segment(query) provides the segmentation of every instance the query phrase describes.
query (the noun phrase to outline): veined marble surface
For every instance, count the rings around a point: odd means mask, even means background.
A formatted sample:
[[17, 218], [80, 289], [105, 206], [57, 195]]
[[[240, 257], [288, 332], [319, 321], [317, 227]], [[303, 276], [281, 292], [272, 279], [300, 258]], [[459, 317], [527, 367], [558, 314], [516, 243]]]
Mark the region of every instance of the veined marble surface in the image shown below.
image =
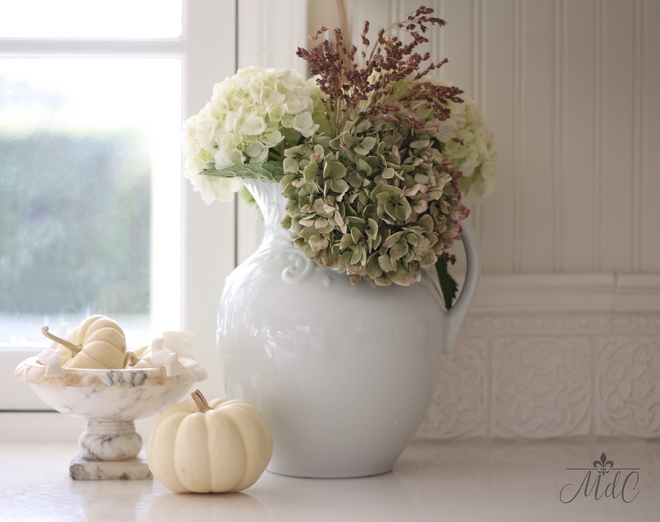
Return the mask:
[[[87, 420], [87, 428], [79, 439], [80, 454], [85, 460], [120, 461], [136, 458], [142, 446], [142, 438], [135, 430], [134, 420], [151, 416], [170, 404], [179, 400], [194, 382], [206, 378], [206, 373], [193, 358], [184, 358], [173, 361], [180, 366], [174, 374], [166, 367], [150, 368], [102, 369], [68, 368], [58, 367], [58, 376], [49, 375], [49, 366], [38, 362], [38, 357], [31, 357], [21, 362], [14, 372], [17, 378], [27, 382], [38, 396], [47, 404], [62, 413]], [[103, 476], [87, 465], [84, 472], [72, 472], [72, 477], [89, 480], [97, 476]], [[122, 472], [119, 476], [126, 474], [129, 478], [136, 478], [136, 474], [127, 468], [126, 473]]]
[[117, 461], [88, 460], [81, 454], [77, 454], [71, 462], [69, 470], [71, 478], [75, 480], [143, 480], [153, 478], [144, 455], [129, 460]]
[[184, 367], [184, 371], [180, 374], [169, 376], [165, 368], [93, 369], [64, 368], [62, 377], [51, 377], [46, 375], [47, 369], [37, 361], [35, 356], [22, 362], [15, 370], [15, 376], [20, 380], [26, 381], [37, 395], [47, 404], [62, 413], [92, 421], [130, 421], [150, 416], [157, 412], [167, 405], [180, 399], [193, 383], [206, 378], [206, 372], [193, 360]]
[[[254, 486], [239, 494], [185, 495], [172, 493], [156, 480], [112, 481], [74, 481], [68, 477], [68, 466], [75, 444], [0, 444], [0, 520], [16, 522], [28, 520], [97, 521], [159, 521], [192, 520], [317, 522], [392, 521], [434, 522], [439, 521], [536, 521], [659, 521], [660, 514], [660, 441], [617, 438], [575, 438], [537, 441], [472, 439], [441, 441], [417, 440], [412, 442], [397, 462], [393, 472], [370, 478], [335, 480], [290, 478], [266, 472]], [[590, 477], [589, 495], [585, 497], [583, 482], [588, 473]]]

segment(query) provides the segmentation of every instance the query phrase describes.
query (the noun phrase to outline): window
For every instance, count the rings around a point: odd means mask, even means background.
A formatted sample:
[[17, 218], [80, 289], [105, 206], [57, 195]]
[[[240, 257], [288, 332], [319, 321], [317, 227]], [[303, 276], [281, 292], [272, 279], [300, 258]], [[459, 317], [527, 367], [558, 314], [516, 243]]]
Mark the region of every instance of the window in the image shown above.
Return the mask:
[[141, 39], [176, 38], [182, 36], [182, 0], [116, 0], [112, 1], [66, 0], [0, 0], [0, 34], [3, 38], [68, 39], [84, 38], [89, 39], [120, 39], [134, 38]]
[[165, 330], [184, 329], [196, 332], [199, 361], [209, 370], [212, 393], [221, 393], [215, 373], [215, 311], [225, 277], [234, 265], [234, 205], [205, 206], [181, 176], [180, 131], [183, 118], [198, 111], [211, 95], [213, 85], [235, 71], [235, 1], [132, 0], [88, 2], [84, 0], [0, 0], [0, 203], [4, 209], [0, 217], [0, 410], [45, 409], [27, 386], [13, 378], [13, 370], [19, 361], [42, 350], [48, 343], [39, 336], [44, 323], [56, 330], [62, 320], [73, 326], [88, 313], [106, 313], [125, 326], [129, 347], [141, 346]]
[[[0, 195], [2, 242], [0, 249], [0, 347], [43, 348], [49, 344], [39, 331], [45, 323], [55, 330], [63, 321], [73, 326], [90, 314], [101, 313], [115, 317], [125, 327], [127, 338], [137, 345], [149, 344], [152, 312], [151, 281], [159, 276], [151, 267], [151, 251], [160, 258], [178, 257], [178, 244], [167, 253], [158, 239], [163, 233], [163, 216], [152, 215], [152, 198], [168, 198], [176, 204], [179, 195], [166, 193], [176, 190], [179, 159], [178, 150], [181, 108], [181, 60], [169, 58], [40, 57], [0, 58]], [[158, 288], [169, 286], [170, 303], [176, 303], [179, 289], [174, 285], [180, 274], [178, 263], [167, 263], [163, 270], [167, 276]], [[172, 310], [154, 309], [156, 318], [178, 328], [178, 306]]]

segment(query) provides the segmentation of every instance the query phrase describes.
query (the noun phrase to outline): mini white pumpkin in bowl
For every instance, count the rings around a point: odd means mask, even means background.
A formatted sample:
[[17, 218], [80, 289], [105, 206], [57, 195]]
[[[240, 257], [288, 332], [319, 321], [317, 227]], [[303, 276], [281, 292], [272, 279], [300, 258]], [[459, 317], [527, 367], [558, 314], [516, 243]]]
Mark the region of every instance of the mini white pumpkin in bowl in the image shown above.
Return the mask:
[[125, 336], [123, 330], [116, 321], [101, 315], [94, 315], [86, 319], [68, 335], [67, 341], [50, 333], [47, 326], [42, 327], [42, 333], [47, 337], [55, 342], [54, 350], [61, 356], [63, 367], [76, 368], [86, 368], [109, 369], [126, 367], [131, 358], [127, 352]]
[[[39, 356], [26, 359], [15, 369], [15, 377], [28, 383], [39, 398], [58, 412], [87, 420], [87, 427], [78, 440], [80, 452], [71, 463], [70, 474], [75, 479], [106, 479], [147, 478], [151, 476], [145, 461], [136, 459], [142, 447], [142, 438], [135, 430], [135, 420], [153, 415], [169, 404], [180, 399], [194, 383], [206, 378], [206, 371], [191, 356], [176, 358], [176, 368], [171, 364], [154, 367], [123, 367], [137, 360], [126, 349], [122, 331], [117, 325], [95, 316], [86, 320], [65, 339], [50, 335], [46, 327], [43, 333], [56, 342], [53, 348], [42, 352]], [[172, 358], [163, 355], [175, 353], [164, 348], [163, 339], [158, 338], [151, 344], [160, 347], [161, 359], [172, 362]], [[167, 332], [164, 336], [180, 339], [184, 332]], [[131, 461], [130, 465], [100, 465], [117, 461]]]

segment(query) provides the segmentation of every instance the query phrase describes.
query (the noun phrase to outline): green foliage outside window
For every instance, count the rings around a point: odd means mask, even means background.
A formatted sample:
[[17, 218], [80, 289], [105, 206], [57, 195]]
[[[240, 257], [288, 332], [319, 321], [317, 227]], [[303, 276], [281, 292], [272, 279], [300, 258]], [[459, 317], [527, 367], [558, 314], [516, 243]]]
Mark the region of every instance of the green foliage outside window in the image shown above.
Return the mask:
[[41, 132], [17, 139], [0, 139], [0, 313], [11, 314], [73, 313], [147, 313], [149, 309], [150, 221], [150, 177], [148, 141], [139, 131], [118, 131], [83, 135]]

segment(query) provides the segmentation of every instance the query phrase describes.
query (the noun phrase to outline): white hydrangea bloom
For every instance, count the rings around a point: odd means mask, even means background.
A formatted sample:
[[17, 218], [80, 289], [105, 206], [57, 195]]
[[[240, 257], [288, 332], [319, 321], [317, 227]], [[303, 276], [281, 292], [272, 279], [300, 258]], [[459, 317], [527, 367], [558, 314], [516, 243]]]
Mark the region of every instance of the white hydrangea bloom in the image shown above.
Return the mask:
[[[462, 193], [474, 201], [482, 201], [491, 195], [495, 187], [496, 167], [495, 163], [496, 153], [493, 134], [484, 126], [483, 118], [474, 101], [466, 92], [459, 96], [464, 103], [456, 103], [450, 102], [448, 106], [451, 112], [450, 118], [440, 122], [440, 130], [437, 137], [443, 144], [443, 155], [452, 161], [453, 165], [463, 173], [463, 177], [458, 181]], [[433, 78], [429, 78], [435, 82], [444, 85], [451, 86], [451, 84]], [[454, 138], [460, 139], [462, 143], [454, 142]]]
[[301, 137], [308, 138], [318, 131], [322, 107], [320, 91], [313, 81], [306, 81], [295, 71], [288, 69], [279, 71], [257, 67], [250, 67], [238, 71], [235, 75], [214, 86], [212, 98], [198, 114], [188, 119], [184, 128], [185, 175], [191, 182], [195, 190], [201, 192], [204, 201], [210, 203], [215, 199], [230, 200], [241, 185], [240, 180], [200, 175], [204, 168], [219, 170], [241, 163], [262, 163], [268, 160], [269, 149], [276, 147], [285, 140], [287, 145], [297, 143]]

